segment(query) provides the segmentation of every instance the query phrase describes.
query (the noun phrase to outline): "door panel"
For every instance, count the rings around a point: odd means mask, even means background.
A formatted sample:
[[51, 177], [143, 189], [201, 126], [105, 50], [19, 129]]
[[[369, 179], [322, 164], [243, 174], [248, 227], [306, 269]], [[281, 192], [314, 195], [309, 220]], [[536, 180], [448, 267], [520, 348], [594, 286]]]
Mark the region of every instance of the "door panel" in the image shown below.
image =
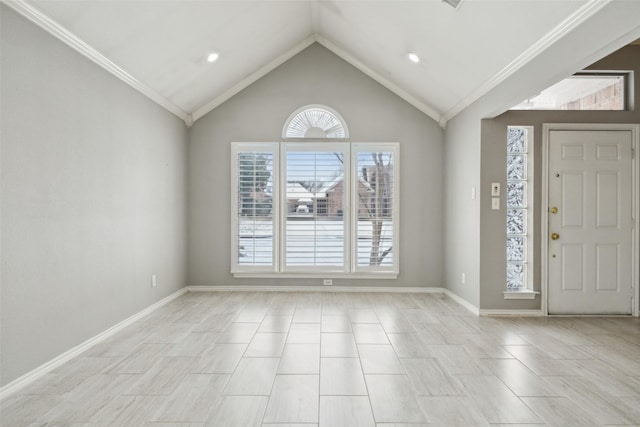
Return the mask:
[[562, 258], [561, 256], [562, 268], [562, 281], [561, 286], [563, 291], [579, 291], [583, 290], [583, 277], [584, 265], [583, 260], [584, 256], [583, 245], [577, 244], [564, 244], [561, 248]]
[[596, 193], [597, 215], [596, 224], [598, 228], [613, 227], [615, 228], [619, 226], [619, 216], [617, 198], [620, 192], [619, 185], [619, 173], [613, 172], [598, 172], [596, 178]]
[[573, 227], [578, 228], [583, 228], [583, 209], [584, 203], [583, 199], [584, 185], [584, 178], [582, 173], [566, 173], [561, 176], [562, 194], [562, 204], [563, 208], [561, 212], [563, 228]]
[[557, 233], [557, 240], [548, 238], [549, 314], [631, 314], [632, 265], [632, 132], [625, 130], [551, 130], [549, 134], [549, 207], [557, 207], [557, 213], [548, 213], [548, 229], [550, 234]]
[[596, 289], [604, 291], [614, 291], [620, 287], [618, 279], [619, 245], [615, 244], [600, 244], [596, 246]]

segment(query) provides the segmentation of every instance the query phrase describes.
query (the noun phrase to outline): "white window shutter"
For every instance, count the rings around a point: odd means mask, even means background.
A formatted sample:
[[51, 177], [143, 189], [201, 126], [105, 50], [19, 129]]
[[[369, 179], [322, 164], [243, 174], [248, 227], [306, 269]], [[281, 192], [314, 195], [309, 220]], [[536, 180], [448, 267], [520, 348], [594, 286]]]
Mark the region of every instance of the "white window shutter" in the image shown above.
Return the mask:
[[282, 277], [379, 277], [398, 277], [399, 221], [399, 143], [356, 143], [326, 142], [233, 143], [231, 153], [232, 192], [231, 237], [231, 272], [240, 277], [269, 277], [276, 274]]
[[251, 271], [275, 271], [276, 267], [278, 239], [277, 216], [277, 204], [278, 190], [277, 180], [278, 144], [232, 144], [232, 238], [232, 272]]
[[325, 143], [317, 144], [303, 144], [287, 143], [283, 145], [281, 162], [282, 166], [281, 189], [285, 193], [281, 199], [282, 227], [284, 233], [283, 258], [283, 270], [288, 272], [329, 271], [345, 272], [348, 268], [348, 208], [350, 180], [349, 173], [349, 145]]
[[396, 142], [386, 144], [353, 144], [352, 148], [353, 158], [353, 184], [352, 205], [354, 209], [355, 237], [355, 271], [397, 271], [398, 231], [398, 202], [399, 182], [398, 178], [399, 164], [399, 146]]

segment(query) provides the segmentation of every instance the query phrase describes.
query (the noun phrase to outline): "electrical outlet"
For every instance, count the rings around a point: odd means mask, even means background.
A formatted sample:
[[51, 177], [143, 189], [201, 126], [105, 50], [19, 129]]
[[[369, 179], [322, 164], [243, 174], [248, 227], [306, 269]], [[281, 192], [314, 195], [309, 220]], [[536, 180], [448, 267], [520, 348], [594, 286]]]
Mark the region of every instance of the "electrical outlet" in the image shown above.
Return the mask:
[[155, 274], [154, 273], [151, 277], [151, 287], [156, 287], [157, 283], [157, 279]]
[[461, 284], [463, 284], [463, 286], [466, 282], [466, 276], [464, 272], [462, 273], [461, 274]]
[[324, 279], [323, 281], [323, 285], [327, 286], [331, 286], [333, 283], [332, 284], [332, 279]]

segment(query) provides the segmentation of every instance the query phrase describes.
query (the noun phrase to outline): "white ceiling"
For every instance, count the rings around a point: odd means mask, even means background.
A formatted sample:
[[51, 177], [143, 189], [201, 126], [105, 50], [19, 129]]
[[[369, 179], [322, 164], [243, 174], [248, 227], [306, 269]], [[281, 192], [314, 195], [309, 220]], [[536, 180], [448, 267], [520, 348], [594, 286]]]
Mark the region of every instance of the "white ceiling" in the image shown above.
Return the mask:
[[[466, 0], [456, 9], [438, 0], [387, 0], [189, 1], [105, 1], [85, 0], [63, 1], [20, 1], [6, 1], [9, 5], [110, 70], [188, 122], [201, 116], [312, 43], [318, 41], [441, 123], [451, 118], [548, 46], [605, 6], [609, 0]], [[422, 58], [420, 65], [409, 62], [405, 55], [411, 50]], [[213, 50], [221, 55], [217, 62], [209, 65], [204, 58]]]

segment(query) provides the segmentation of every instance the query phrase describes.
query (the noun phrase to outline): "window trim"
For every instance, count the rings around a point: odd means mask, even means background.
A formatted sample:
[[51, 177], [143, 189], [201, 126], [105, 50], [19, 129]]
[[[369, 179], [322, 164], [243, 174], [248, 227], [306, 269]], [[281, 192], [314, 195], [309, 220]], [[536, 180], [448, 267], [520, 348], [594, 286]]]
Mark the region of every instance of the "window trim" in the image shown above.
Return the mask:
[[[231, 220], [230, 271], [234, 278], [284, 278], [395, 279], [399, 276], [400, 182], [400, 153], [398, 142], [383, 142], [359, 143], [344, 141], [311, 140], [294, 142], [289, 140], [277, 142], [231, 142]], [[344, 268], [315, 266], [303, 267], [286, 267], [286, 214], [286, 197], [281, 197], [283, 184], [286, 186], [286, 153], [293, 148], [311, 151], [324, 151], [331, 147], [345, 153], [344, 175], [349, 177], [350, 185], [345, 186], [345, 259]], [[393, 233], [392, 266], [357, 266], [357, 212], [347, 205], [357, 202], [358, 192], [353, 190], [352, 182], [358, 182], [357, 161], [357, 152], [366, 150], [371, 151], [391, 151], [393, 155], [393, 204], [392, 209]], [[272, 221], [273, 232], [272, 245], [272, 265], [251, 266], [238, 264], [238, 195], [239, 173], [237, 161], [238, 154], [249, 151], [271, 152], [273, 156], [272, 175], [273, 190]]]
[[[392, 232], [394, 248], [391, 252], [393, 261], [391, 266], [357, 266], [357, 243], [352, 251], [353, 257], [351, 271], [365, 273], [373, 271], [377, 272], [388, 272], [397, 275], [399, 274], [399, 245], [397, 244], [399, 237], [400, 198], [399, 177], [400, 166], [399, 143], [351, 143], [351, 160], [352, 180], [356, 181], [359, 179], [358, 174], [358, 157], [357, 153], [363, 151], [390, 151], [393, 155], [393, 168], [394, 172], [393, 181], [393, 199], [392, 214], [393, 228]], [[351, 218], [351, 224], [357, 224], [352, 231], [351, 242], [357, 242], [358, 237], [357, 234], [358, 214], [357, 209], [352, 209]], [[357, 191], [352, 191], [351, 206], [359, 206], [358, 193]], [[349, 189], [353, 190], [353, 186]]]
[[273, 200], [279, 197], [279, 186], [275, 185], [274, 175], [279, 168], [279, 148], [278, 143], [231, 143], [231, 150], [231, 223], [230, 231], [231, 239], [231, 274], [262, 274], [272, 272], [277, 272], [277, 267], [279, 262], [277, 248], [279, 243], [277, 241], [280, 234], [279, 229], [279, 222], [275, 220], [279, 217], [279, 206], [272, 204], [272, 262], [271, 266], [261, 265], [257, 266], [241, 265], [237, 262], [238, 246], [237, 231], [239, 227], [238, 202], [238, 194], [237, 190], [239, 182], [239, 174], [237, 158], [238, 154], [242, 152], [252, 151], [271, 152], [273, 161], [272, 170], [272, 192]]

